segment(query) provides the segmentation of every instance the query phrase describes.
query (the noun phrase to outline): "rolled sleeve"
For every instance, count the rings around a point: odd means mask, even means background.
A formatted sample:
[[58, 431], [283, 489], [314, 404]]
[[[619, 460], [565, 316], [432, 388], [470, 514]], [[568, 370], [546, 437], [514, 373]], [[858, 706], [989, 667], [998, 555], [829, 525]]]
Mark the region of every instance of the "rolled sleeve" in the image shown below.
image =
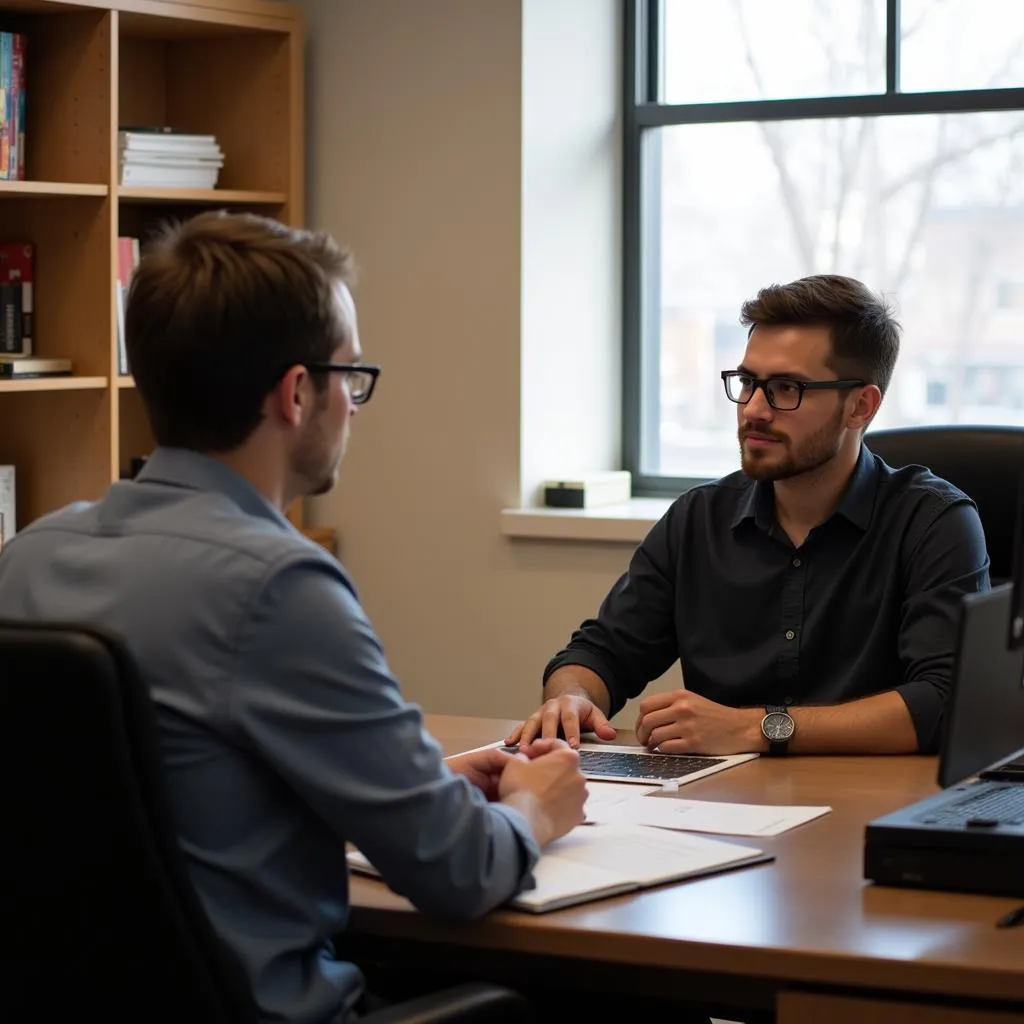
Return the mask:
[[955, 660], [956, 644], [962, 601], [965, 595], [990, 590], [989, 561], [983, 529], [976, 507], [967, 498], [943, 505], [924, 527], [905, 568], [907, 583], [899, 641], [900, 657], [904, 667], [904, 682], [896, 688], [904, 700], [912, 719], [921, 753], [933, 753], [938, 749]]
[[293, 562], [271, 572], [239, 634], [242, 671], [231, 696], [231, 718], [243, 742], [252, 746], [339, 840], [339, 867], [343, 864], [344, 841], [355, 842], [392, 888], [424, 911], [460, 918], [477, 917], [532, 884], [531, 872], [540, 853], [524, 818], [511, 808], [489, 803], [481, 792], [446, 766], [439, 745], [424, 729], [421, 708], [404, 700], [377, 638], [340, 566], [313, 558]]

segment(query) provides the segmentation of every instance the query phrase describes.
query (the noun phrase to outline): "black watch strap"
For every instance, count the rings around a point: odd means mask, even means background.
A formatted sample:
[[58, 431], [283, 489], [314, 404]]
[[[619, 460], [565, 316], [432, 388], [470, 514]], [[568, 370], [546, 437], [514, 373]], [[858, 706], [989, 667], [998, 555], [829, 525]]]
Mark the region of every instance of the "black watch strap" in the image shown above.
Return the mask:
[[[790, 739], [792, 734], [792, 729], [790, 735], [783, 739], [773, 739], [765, 734], [769, 745], [768, 754], [771, 756], [783, 756], [787, 753]], [[765, 705], [765, 716], [775, 713], [779, 713], [787, 716], [792, 721], [788, 708], [782, 705]]]

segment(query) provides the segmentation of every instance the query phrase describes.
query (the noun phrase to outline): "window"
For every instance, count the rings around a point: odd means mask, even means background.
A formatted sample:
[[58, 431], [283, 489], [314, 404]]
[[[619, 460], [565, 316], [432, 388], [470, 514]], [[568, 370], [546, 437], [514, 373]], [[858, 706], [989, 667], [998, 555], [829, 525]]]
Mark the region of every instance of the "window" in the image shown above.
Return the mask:
[[1024, 423], [1024, 153], [1024, 5], [1018, 0], [634, 0], [626, 5], [624, 454], [638, 493], [668, 493], [739, 468], [734, 408], [723, 395], [718, 373], [739, 363], [747, 335], [738, 322], [740, 305], [763, 285], [826, 272], [854, 275], [890, 300], [904, 329], [899, 364], [875, 426], [949, 422]]

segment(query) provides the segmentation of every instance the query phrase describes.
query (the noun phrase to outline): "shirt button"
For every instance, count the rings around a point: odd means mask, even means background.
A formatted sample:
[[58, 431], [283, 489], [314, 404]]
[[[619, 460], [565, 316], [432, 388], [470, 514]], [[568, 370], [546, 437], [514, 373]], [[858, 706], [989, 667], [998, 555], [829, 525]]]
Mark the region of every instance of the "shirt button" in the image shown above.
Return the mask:
[[792, 565], [795, 567], [800, 567], [802, 563], [801, 564], [801, 559], [797, 557], [792, 560]]
[[785, 639], [792, 641], [795, 637], [795, 632], [792, 630], [787, 630], [785, 634]]

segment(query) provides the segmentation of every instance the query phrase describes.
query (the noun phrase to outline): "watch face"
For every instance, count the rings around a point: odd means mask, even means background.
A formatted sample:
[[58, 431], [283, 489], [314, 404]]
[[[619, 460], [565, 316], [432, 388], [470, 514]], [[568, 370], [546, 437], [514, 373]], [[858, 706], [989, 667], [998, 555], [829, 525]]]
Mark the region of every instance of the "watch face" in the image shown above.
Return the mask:
[[792, 737], [794, 730], [794, 721], [789, 714], [781, 712], [771, 712], [765, 716], [762, 725], [763, 733], [769, 741], [785, 741]]

